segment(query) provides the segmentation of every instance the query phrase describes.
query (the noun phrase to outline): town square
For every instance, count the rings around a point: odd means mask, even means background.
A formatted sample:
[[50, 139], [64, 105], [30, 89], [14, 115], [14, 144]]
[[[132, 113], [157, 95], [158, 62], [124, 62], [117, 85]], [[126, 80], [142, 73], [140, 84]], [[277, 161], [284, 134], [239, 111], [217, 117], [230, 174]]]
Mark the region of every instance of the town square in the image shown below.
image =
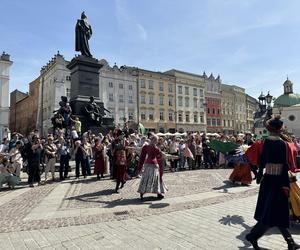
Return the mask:
[[122, 0], [106, 1], [34, 1], [1, 0], [0, 33], [0, 96], [0, 249], [256, 249], [300, 249], [300, 100], [299, 29], [300, 21], [297, 10], [300, 6], [296, 0], [288, 1], [229, 0], [149, 1]]

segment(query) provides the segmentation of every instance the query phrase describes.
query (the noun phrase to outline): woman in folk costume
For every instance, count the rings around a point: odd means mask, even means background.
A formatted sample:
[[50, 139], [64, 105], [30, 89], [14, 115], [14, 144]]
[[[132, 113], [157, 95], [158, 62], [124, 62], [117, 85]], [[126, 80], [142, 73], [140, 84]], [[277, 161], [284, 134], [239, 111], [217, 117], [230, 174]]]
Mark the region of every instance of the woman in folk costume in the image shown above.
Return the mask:
[[93, 149], [94, 153], [95, 164], [94, 165], [94, 174], [98, 175], [97, 176], [97, 180], [99, 180], [104, 177], [105, 165], [105, 149], [103, 145], [101, 144], [100, 139], [101, 138], [96, 138], [95, 141], [95, 145]]
[[[295, 243], [288, 229], [290, 224], [289, 211], [289, 191], [290, 185], [288, 173], [289, 169], [289, 158], [290, 150], [288, 144], [279, 137], [284, 123], [280, 119], [280, 115], [265, 122], [270, 135], [266, 138], [264, 142], [256, 142], [247, 150], [246, 155], [249, 161], [254, 165], [259, 165], [259, 170], [258, 175], [256, 180], [260, 185], [256, 209], [254, 217], [257, 221], [256, 225], [251, 229], [250, 233], [246, 235], [246, 239], [253, 245], [254, 249], [261, 249], [257, 242], [259, 238], [263, 236], [268, 229], [272, 227], [277, 227], [288, 244], [288, 250], [300, 249], [299, 245]], [[256, 146], [260, 144], [264, 144], [261, 146]], [[263, 174], [264, 169], [265, 173]]]
[[[127, 165], [126, 154], [125, 150], [118, 150], [116, 153], [116, 163], [115, 161], [116, 171], [116, 192], [117, 194], [120, 187], [121, 189], [122, 189], [127, 180]], [[120, 186], [121, 183], [121, 187]]]
[[116, 179], [117, 177], [116, 160], [117, 162], [117, 152], [120, 150], [125, 150], [125, 147], [123, 138], [123, 134], [121, 130], [120, 129], [116, 129], [114, 133], [114, 139], [112, 142], [111, 147], [113, 159], [113, 166], [112, 170], [113, 170], [112, 176], [113, 174], [113, 179]]
[[234, 185], [237, 182], [241, 183], [241, 185], [247, 185], [251, 184], [252, 180], [251, 171], [250, 165], [245, 157], [245, 151], [247, 150], [247, 146], [243, 145], [242, 144], [242, 140], [238, 140], [237, 143], [241, 146], [236, 150], [234, 155], [228, 155], [226, 158], [228, 162], [232, 162], [234, 165], [234, 169], [229, 178], [230, 182], [231, 180]]
[[164, 198], [164, 194], [167, 190], [162, 178], [163, 174], [163, 164], [164, 160], [162, 151], [157, 147], [158, 140], [157, 136], [153, 134], [151, 138], [150, 144], [143, 146], [138, 166], [137, 173], [138, 175], [141, 171], [144, 166], [144, 169], [138, 190], [140, 194], [141, 200], [143, 200], [143, 195], [146, 193], [156, 193], [158, 198], [160, 199]]

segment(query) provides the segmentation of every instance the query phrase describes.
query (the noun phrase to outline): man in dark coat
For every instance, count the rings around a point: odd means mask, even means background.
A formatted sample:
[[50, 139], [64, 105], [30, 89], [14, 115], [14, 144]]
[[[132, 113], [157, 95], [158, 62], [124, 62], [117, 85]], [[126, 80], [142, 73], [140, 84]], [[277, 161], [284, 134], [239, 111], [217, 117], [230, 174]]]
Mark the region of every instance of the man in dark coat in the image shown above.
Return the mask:
[[75, 32], [75, 49], [76, 51], [80, 51], [82, 55], [89, 57], [93, 57], [92, 56], [90, 52], [88, 41], [92, 35], [92, 29], [90, 24], [88, 23], [87, 18], [84, 12], [82, 12], [81, 17], [82, 18], [77, 21]]
[[288, 144], [279, 138], [282, 130], [283, 124], [279, 116], [274, 117], [266, 122], [266, 126], [269, 132], [269, 137], [265, 139], [259, 161], [259, 171], [257, 177], [257, 183], [260, 183], [260, 187], [255, 214], [254, 217], [257, 221], [257, 223], [252, 229], [249, 234], [246, 235], [246, 239], [253, 245], [254, 249], [261, 249], [257, 242], [260, 237], [262, 237], [267, 230], [272, 227], [277, 227], [287, 242], [289, 250], [300, 249], [299, 245], [295, 243], [288, 229], [290, 220], [289, 215], [289, 180], [288, 173], [289, 169], [288, 160]]

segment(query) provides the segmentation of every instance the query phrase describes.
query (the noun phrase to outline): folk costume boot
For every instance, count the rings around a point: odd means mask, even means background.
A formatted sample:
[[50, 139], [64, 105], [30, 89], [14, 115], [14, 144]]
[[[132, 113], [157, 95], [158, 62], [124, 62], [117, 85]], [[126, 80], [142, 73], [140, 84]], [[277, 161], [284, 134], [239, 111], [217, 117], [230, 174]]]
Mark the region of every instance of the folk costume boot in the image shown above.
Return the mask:
[[300, 245], [296, 243], [295, 242], [288, 229], [286, 228], [279, 227], [279, 229], [281, 233], [288, 245], [288, 250], [293, 250], [300, 249]]
[[245, 237], [248, 242], [251, 243], [251, 244], [255, 250], [261, 250], [261, 249], [258, 245], [257, 239], [252, 238], [250, 233], [245, 236], [247, 237]]

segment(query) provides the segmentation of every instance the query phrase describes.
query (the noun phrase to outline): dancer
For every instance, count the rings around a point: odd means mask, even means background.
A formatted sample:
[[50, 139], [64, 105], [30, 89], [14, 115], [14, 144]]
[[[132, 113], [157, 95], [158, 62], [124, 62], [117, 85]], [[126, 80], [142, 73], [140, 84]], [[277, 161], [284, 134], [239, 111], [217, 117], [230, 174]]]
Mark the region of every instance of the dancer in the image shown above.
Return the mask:
[[138, 167], [137, 174], [139, 174], [144, 166], [144, 169], [138, 190], [141, 200], [143, 200], [143, 195], [146, 193], [156, 193], [158, 198], [160, 199], [164, 198], [164, 194], [167, 189], [164, 183], [162, 178], [163, 174], [163, 156], [161, 150], [157, 147], [158, 139], [157, 135], [152, 134], [150, 144], [143, 147], [142, 150]]
[[[127, 176], [127, 167], [126, 154], [125, 150], [118, 150], [116, 153], [116, 160], [115, 164], [116, 168], [116, 188], [115, 190], [117, 194], [118, 192], [119, 188], [123, 189], [125, 182], [126, 184]], [[120, 186], [121, 183], [121, 188]]]
[[[295, 243], [289, 231], [288, 230], [290, 221], [289, 214], [289, 188], [290, 186], [288, 173], [289, 169], [288, 162], [289, 157], [288, 156], [289, 150], [288, 144], [279, 137], [284, 123], [280, 120], [280, 116], [276, 116], [266, 122], [266, 126], [270, 134], [263, 143], [261, 154], [252, 151], [260, 147], [252, 147], [246, 153], [249, 161], [254, 165], [258, 162], [259, 164], [259, 170], [257, 178], [257, 183], [261, 183], [254, 218], [258, 221], [249, 234], [246, 235], [246, 239], [253, 245], [254, 249], [261, 249], [258, 245], [258, 239], [263, 236], [270, 227], [278, 227], [288, 245], [288, 250], [300, 249], [299, 245]], [[257, 155], [259, 159], [248, 157], [252, 155]], [[262, 173], [265, 168], [265, 174]]]
[[240, 146], [239, 148], [235, 150], [233, 155], [231, 154], [228, 155], [224, 158], [229, 162], [230, 162], [234, 164], [234, 169], [229, 178], [230, 182], [231, 180], [234, 185], [237, 182], [241, 183], [241, 185], [247, 185], [251, 184], [252, 180], [250, 164], [249, 163], [245, 156], [245, 152], [247, 151], [248, 147], [247, 145], [242, 145], [243, 141], [239, 140], [237, 142]]

